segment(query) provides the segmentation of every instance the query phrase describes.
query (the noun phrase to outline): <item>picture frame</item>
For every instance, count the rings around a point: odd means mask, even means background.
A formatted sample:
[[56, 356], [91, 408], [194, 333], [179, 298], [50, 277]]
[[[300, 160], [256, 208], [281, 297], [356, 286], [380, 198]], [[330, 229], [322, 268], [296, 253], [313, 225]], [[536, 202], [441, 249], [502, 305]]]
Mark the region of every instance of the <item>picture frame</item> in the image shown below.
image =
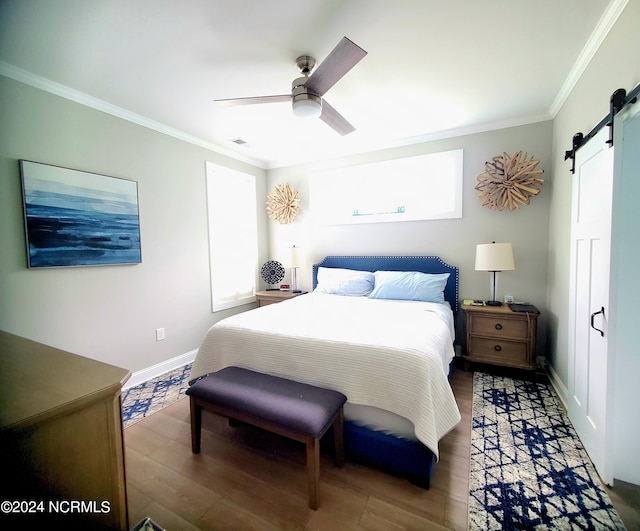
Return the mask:
[[138, 192], [137, 182], [130, 180], [26, 160], [19, 160], [20, 168], [28, 268], [73, 267], [86, 266], [134, 264], [141, 263], [141, 249]]

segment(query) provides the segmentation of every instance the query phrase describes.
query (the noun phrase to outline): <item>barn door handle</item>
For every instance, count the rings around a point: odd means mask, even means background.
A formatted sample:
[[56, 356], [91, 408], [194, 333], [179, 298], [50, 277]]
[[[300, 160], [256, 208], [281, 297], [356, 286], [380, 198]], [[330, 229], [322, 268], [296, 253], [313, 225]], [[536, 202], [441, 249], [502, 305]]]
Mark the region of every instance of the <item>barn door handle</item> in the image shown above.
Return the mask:
[[603, 338], [604, 336], [604, 331], [599, 329], [598, 328], [594, 326], [594, 320], [596, 315], [600, 314], [605, 315], [605, 311], [604, 307], [601, 307], [601, 310], [598, 311], [591, 314], [591, 326], [592, 328], [600, 333]]

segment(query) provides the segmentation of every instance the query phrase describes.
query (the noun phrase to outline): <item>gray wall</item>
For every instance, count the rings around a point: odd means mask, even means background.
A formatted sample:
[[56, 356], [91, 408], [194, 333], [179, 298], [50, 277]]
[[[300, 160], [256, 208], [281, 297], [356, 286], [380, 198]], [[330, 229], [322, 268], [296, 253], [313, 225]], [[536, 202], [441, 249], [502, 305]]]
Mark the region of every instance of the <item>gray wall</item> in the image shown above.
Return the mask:
[[[0, 76], [0, 259], [0, 329], [79, 354], [137, 371], [196, 349], [209, 326], [230, 312], [211, 313], [205, 184], [205, 161], [211, 161], [257, 175], [259, 199], [265, 197], [265, 171], [252, 166]], [[138, 181], [142, 251], [142, 264], [134, 265], [27, 270], [18, 159], [25, 159]], [[261, 230], [261, 260], [267, 256], [266, 215], [260, 199], [258, 213]], [[166, 340], [156, 343], [155, 328], [166, 328]]]
[[[287, 182], [300, 192], [301, 200], [301, 213], [291, 225], [280, 225], [269, 219], [269, 247], [272, 258], [286, 260], [288, 247], [294, 244], [301, 247], [307, 263], [298, 271], [300, 288], [311, 290], [311, 266], [327, 255], [337, 254], [358, 255], [435, 255], [460, 268], [460, 298], [490, 299], [490, 273], [474, 271], [475, 245], [492, 241], [513, 243], [516, 270], [499, 274], [497, 295], [511, 294], [518, 300], [530, 301], [543, 312], [540, 322], [539, 353], [544, 354], [546, 342], [545, 330], [549, 203], [549, 184], [553, 179], [551, 168], [551, 144], [552, 122], [539, 123], [391, 149], [333, 161], [332, 166], [356, 164], [462, 148], [464, 152], [463, 217], [459, 219], [332, 226], [315, 226], [309, 212], [310, 199], [309, 176], [315, 166], [300, 166], [268, 170], [268, 191], [281, 182]], [[520, 149], [540, 161], [539, 168], [544, 169], [542, 191], [526, 206], [512, 212], [490, 210], [482, 205], [475, 190], [476, 176], [484, 171], [484, 164], [494, 156], [506, 152], [512, 155]]]

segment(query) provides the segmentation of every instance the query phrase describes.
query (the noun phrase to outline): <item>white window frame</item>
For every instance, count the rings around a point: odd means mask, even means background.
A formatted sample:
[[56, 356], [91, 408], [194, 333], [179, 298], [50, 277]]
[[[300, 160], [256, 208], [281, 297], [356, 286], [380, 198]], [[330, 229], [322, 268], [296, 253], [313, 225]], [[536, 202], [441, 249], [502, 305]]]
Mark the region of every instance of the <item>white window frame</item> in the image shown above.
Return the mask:
[[311, 180], [311, 203], [315, 221], [319, 225], [334, 225], [462, 218], [463, 197], [463, 149], [442, 152], [313, 172]]
[[[212, 311], [216, 312], [255, 302], [255, 292], [258, 281], [258, 236], [256, 180], [255, 176], [206, 161], [206, 182], [207, 200]], [[230, 283], [231, 273], [244, 272], [244, 275], [234, 288]], [[244, 199], [238, 197], [244, 193]], [[232, 234], [235, 229], [238, 233]]]

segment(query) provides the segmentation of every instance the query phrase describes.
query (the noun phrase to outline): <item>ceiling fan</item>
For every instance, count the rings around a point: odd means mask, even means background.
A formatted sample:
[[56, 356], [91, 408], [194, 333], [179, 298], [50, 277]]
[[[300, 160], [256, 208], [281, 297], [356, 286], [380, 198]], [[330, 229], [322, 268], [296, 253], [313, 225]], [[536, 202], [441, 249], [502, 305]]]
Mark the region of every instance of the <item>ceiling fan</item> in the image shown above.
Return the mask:
[[303, 76], [295, 79], [292, 83], [292, 94], [214, 100], [217, 104], [226, 105], [241, 105], [271, 103], [291, 101], [294, 115], [301, 117], [318, 117], [343, 136], [356, 130], [344, 117], [323, 99], [324, 94], [363, 58], [367, 55], [365, 51], [345, 36], [315, 70], [316, 62], [315, 58], [306, 55], [296, 58], [296, 64]]

